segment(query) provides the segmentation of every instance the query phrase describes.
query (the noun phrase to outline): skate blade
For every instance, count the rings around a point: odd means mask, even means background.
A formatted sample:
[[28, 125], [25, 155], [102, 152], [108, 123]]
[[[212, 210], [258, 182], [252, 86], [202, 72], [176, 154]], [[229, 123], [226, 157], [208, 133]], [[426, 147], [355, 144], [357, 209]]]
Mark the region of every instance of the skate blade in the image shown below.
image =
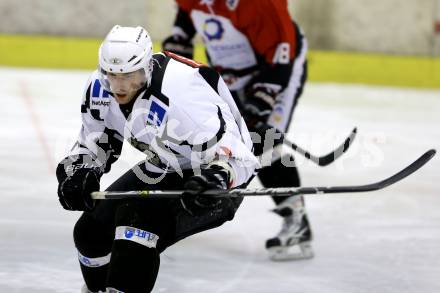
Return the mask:
[[304, 242], [297, 245], [290, 246], [272, 247], [268, 249], [269, 255], [270, 260], [275, 261], [281, 261], [302, 260], [309, 259], [314, 257], [314, 253], [310, 242]]

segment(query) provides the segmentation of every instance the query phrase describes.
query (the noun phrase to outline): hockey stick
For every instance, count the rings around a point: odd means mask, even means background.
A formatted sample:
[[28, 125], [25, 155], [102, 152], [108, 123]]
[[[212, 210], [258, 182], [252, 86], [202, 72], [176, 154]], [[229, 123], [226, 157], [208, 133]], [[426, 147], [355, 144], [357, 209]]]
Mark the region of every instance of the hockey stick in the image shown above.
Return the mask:
[[[260, 130], [267, 134], [268, 130], [274, 129], [276, 132], [271, 134], [281, 135], [279, 140], [292, 149], [306, 158], [312, 161], [320, 166], [326, 166], [332, 163], [348, 150], [355, 137], [357, 133], [357, 129], [358, 128], [354, 127], [350, 134], [338, 148], [331, 152], [326, 155], [318, 157], [312, 154], [303, 148], [299, 146], [293, 142], [289, 141], [285, 136], [286, 135], [275, 128], [266, 124], [260, 123], [261, 128]], [[243, 102], [238, 99], [234, 99], [240, 109], [244, 108]]]
[[[436, 151], [432, 149], [426, 152], [415, 161], [397, 173], [383, 180], [374, 183], [363, 185], [344, 186], [324, 187], [314, 187], [272, 188], [250, 189], [216, 190], [205, 191], [205, 194], [215, 197], [229, 197], [252, 196], [285, 196], [313, 194], [342, 193], [353, 193], [380, 190], [401, 180], [415, 172], [429, 161], [435, 155]], [[114, 191], [92, 192], [92, 199], [115, 199], [138, 198], [170, 198], [174, 199], [182, 197], [182, 191], [175, 191], [169, 190], [165, 191], [153, 190], [146, 190], [142, 191], [128, 191], [124, 192]]]
[[312, 161], [320, 166], [326, 166], [330, 164], [340, 157], [343, 154], [347, 151], [354, 139], [357, 133], [357, 129], [358, 128], [354, 127], [350, 134], [338, 148], [331, 152], [326, 155], [318, 157], [314, 155], [292, 142], [283, 137], [284, 144], [290, 147], [295, 151], [302, 155], [306, 158]]

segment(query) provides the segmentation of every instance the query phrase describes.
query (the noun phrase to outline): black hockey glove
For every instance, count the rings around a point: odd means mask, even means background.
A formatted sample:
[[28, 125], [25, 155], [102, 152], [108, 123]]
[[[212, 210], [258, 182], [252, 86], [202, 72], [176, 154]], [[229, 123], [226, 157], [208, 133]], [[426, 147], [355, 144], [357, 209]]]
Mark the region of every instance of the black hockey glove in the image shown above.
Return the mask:
[[251, 131], [256, 131], [262, 125], [266, 125], [270, 115], [272, 112], [275, 99], [277, 93], [269, 88], [269, 87], [254, 85], [247, 91], [246, 96], [246, 100], [243, 106], [243, 115], [248, 128]]
[[276, 93], [269, 88], [265, 87], [254, 86], [247, 94], [247, 99], [243, 106], [243, 117], [250, 132], [257, 136], [258, 140], [253, 137], [254, 147], [254, 154], [258, 156], [262, 154], [265, 146], [265, 140], [269, 139], [275, 143], [269, 147], [272, 147], [280, 143], [277, 139], [267, 137], [268, 134], [272, 135], [278, 131], [274, 128], [267, 125], [269, 117], [272, 112], [275, 99]]
[[63, 208], [67, 210], [88, 211], [92, 211], [95, 205], [95, 200], [92, 199], [90, 194], [94, 191], [99, 191], [100, 187], [100, 179], [102, 175], [101, 169], [97, 167], [79, 167], [75, 169], [75, 165], [71, 166], [73, 169], [73, 173], [66, 176], [63, 164], [59, 164], [57, 170], [57, 175], [59, 183], [58, 190], [58, 194], [59, 200]]
[[214, 209], [221, 203], [221, 199], [212, 197], [206, 194], [203, 194], [204, 191], [212, 189], [218, 189], [223, 190], [227, 189], [230, 175], [226, 170], [219, 166], [213, 165], [211, 168], [202, 170], [200, 175], [196, 175], [189, 178], [184, 185], [184, 192], [181, 201], [182, 205], [187, 212], [192, 215], [197, 215], [209, 209]]
[[190, 59], [193, 59], [194, 52], [194, 48], [192, 43], [188, 40], [181, 36], [177, 35], [171, 35], [162, 42], [162, 49], [179, 55]]

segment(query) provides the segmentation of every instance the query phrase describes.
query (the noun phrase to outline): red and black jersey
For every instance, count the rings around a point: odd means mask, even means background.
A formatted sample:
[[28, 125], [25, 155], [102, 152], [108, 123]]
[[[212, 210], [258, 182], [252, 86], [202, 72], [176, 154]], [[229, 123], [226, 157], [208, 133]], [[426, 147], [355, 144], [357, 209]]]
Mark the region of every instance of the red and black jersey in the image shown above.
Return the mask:
[[200, 34], [205, 44], [210, 64], [215, 67], [221, 72], [223, 77], [228, 83], [231, 90], [241, 89], [257, 76], [258, 82], [263, 82], [279, 84], [284, 88], [287, 84], [291, 72], [297, 49], [298, 29], [290, 17], [286, 0], [279, 0], [275, 1], [267, 0], [177, 0], [179, 11], [175, 25], [184, 31], [191, 38], [195, 32]]

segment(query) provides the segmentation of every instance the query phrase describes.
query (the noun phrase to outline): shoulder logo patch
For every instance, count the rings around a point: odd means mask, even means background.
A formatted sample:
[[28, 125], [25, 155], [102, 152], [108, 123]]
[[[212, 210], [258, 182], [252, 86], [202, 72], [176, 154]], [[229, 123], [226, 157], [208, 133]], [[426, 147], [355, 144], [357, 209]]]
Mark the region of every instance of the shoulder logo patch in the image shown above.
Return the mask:
[[155, 126], [159, 126], [161, 125], [163, 121], [165, 116], [166, 110], [163, 106], [156, 102], [157, 101], [152, 100], [150, 108], [147, 119], [147, 124]]

